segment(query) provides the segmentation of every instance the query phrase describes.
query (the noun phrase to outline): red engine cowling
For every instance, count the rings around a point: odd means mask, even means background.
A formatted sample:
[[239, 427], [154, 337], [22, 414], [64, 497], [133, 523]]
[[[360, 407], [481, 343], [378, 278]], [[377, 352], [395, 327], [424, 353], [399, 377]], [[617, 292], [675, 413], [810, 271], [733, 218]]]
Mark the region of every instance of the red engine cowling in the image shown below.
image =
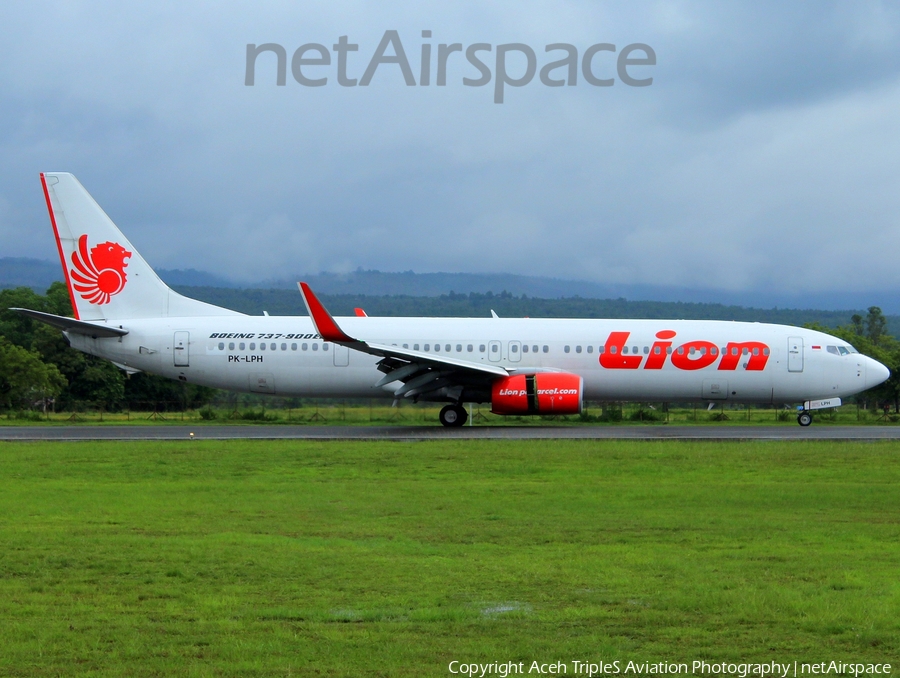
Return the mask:
[[531, 375], [516, 375], [497, 380], [492, 387], [492, 412], [496, 414], [510, 415], [531, 414], [580, 414], [583, 406], [583, 381], [580, 376], [569, 373], [539, 373]]

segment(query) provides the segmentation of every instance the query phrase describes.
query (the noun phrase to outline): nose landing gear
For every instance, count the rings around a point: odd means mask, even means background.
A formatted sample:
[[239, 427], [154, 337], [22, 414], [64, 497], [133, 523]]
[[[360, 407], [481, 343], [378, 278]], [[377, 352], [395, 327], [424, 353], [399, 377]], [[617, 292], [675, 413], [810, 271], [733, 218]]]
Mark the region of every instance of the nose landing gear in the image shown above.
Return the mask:
[[803, 427], [807, 427], [812, 423], [813, 419], [812, 415], [809, 411], [803, 410], [798, 415], [797, 420], [799, 425]]
[[439, 419], [442, 425], [446, 427], [459, 427], [464, 425], [468, 418], [468, 414], [466, 410], [462, 405], [456, 404], [451, 404], [442, 408], [439, 415]]

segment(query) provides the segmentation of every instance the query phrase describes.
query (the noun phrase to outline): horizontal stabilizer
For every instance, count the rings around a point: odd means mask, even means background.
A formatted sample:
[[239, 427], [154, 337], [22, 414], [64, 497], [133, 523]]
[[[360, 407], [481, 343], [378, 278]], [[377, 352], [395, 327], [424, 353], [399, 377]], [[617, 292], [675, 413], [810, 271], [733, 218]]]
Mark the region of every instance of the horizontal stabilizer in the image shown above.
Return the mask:
[[98, 338], [103, 337], [119, 337], [128, 334], [127, 330], [118, 327], [77, 320], [72, 318], [21, 308], [10, 308], [9, 310], [14, 311], [67, 332]]

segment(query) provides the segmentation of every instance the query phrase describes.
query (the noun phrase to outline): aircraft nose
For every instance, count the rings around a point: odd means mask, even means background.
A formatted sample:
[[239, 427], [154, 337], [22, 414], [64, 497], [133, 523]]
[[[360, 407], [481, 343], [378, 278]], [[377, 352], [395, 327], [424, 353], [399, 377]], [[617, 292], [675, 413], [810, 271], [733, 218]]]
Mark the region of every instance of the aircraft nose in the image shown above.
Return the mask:
[[866, 388], [872, 388], [886, 381], [890, 376], [890, 370], [883, 364], [869, 357], [866, 362]]

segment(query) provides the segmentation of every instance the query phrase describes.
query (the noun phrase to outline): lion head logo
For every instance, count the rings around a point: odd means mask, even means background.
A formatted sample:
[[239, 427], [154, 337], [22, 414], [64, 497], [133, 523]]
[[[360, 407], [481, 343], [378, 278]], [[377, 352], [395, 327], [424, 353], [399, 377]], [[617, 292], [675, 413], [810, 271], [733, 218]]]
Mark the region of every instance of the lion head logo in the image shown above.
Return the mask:
[[111, 296], [120, 293], [126, 284], [126, 275], [124, 269], [128, 265], [125, 260], [133, 255], [118, 243], [106, 242], [97, 245], [88, 252], [88, 242], [86, 233], [79, 238], [77, 251], [73, 252], [71, 256], [73, 267], [70, 271], [74, 289], [80, 293], [82, 298], [93, 304], [100, 305], [109, 303]]

